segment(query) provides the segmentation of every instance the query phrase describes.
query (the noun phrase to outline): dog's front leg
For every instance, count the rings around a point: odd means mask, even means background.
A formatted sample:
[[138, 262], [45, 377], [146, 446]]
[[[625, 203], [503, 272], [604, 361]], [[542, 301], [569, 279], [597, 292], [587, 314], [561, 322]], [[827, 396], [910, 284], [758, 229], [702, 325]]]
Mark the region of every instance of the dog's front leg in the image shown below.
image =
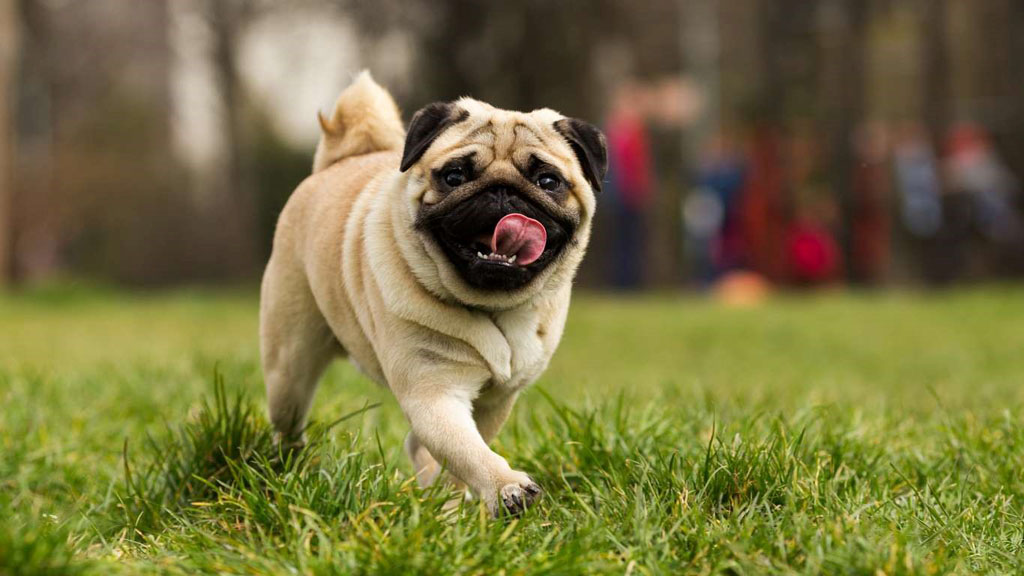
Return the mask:
[[520, 513], [533, 503], [540, 493], [540, 489], [527, 474], [512, 469], [506, 460], [490, 449], [478, 429], [473, 415], [472, 400], [481, 385], [467, 386], [448, 374], [443, 377], [435, 374], [426, 380], [421, 380], [396, 390], [399, 402], [412, 427], [412, 433], [435, 458], [485, 502], [494, 515], [500, 514], [501, 507], [513, 514]]

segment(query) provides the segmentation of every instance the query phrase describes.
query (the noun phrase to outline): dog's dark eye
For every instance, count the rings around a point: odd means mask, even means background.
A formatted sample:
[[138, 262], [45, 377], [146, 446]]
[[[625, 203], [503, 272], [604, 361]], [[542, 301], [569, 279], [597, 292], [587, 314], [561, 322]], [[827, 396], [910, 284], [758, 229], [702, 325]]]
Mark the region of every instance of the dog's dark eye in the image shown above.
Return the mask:
[[557, 190], [562, 184], [562, 182], [560, 178], [552, 174], [543, 174], [537, 178], [536, 183], [542, 189], [549, 192]]
[[466, 180], [466, 176], [464, 170], [459, 167], [455, 167], [449, 169], [444, 172], [442, 177], [445, 184], [453, 188], [462, 185]]

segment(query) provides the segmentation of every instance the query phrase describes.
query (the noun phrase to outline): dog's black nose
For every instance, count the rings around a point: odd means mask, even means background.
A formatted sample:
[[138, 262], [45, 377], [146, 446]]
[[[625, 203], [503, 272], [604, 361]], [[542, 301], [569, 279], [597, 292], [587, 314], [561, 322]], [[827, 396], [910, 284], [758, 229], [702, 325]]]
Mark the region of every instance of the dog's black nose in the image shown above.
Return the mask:
[[516, 205], [522, 202], [514, 201], [520, 198], [517, 191], [514, 187], [504, 184], [500, 184], [488, 188], [483, 193], [487, 195], [488, 205], [496, 208], [499, 213], [505, 214], [516, 210]]

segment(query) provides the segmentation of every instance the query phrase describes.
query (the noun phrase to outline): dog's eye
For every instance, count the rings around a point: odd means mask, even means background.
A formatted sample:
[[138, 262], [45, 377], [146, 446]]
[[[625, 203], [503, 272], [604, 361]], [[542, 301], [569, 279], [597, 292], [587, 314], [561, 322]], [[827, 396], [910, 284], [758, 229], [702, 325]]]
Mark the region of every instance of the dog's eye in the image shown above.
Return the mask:
[[464, 170], [459, 167], [455, 167], [449, 169], [444, 172], [442, 177], [445, 184], [453, 188], [462, 185], [466, 180], [466, 176]]
[[562, 184], [562, 182], [560, 178], [552, 174], [543, 174], [537, 178], [536, 183], [542, 189], [549, 192], [557, 190]]

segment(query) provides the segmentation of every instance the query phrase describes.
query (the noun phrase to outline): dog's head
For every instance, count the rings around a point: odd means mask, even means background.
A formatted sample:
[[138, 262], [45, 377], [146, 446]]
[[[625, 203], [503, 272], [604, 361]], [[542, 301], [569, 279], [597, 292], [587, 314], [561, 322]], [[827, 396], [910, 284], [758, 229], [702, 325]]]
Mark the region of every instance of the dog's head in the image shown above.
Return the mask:
[[591, 218], [607, 165], [606, 139], [596, 127], [545, 108], [528, 113], [501, 110], [465, 97], [453, 103], [433, 103], [417, 112], [409, 125], [400, 170], [408, 175], [405, 188], [412, 225], [435, 270], [418, 270], [416, 275], [439, 283], [448, 294], [468, 305], [499, 308], [517, 305], [556, 281], [571, 280], [589, 239]]

